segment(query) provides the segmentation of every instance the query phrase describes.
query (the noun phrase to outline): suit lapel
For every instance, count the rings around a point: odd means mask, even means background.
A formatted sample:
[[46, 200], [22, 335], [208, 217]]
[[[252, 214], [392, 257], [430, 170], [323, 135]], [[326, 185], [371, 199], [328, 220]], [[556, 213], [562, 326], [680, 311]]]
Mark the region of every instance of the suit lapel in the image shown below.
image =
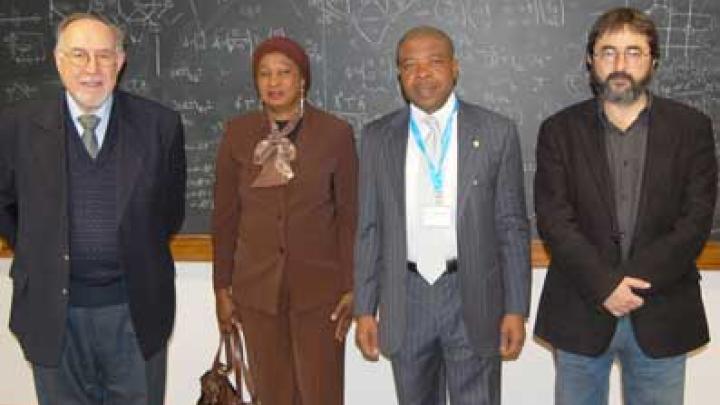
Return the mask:
[[393, 193], [394, 200], [398, 202], [401, 218], [405, 219], [405, 175], [406, 157], [408, 141], [408, 124], [410, 111], [408, 106], [390, 122], [386, 137], [386, 147], [382, 148], [383, 160], [387, 166], [386, 174], [389, 182], [389, 192]]
[[600, 196], [608, 210], [613, 221], [616, 221], [614, 197], [610, 176], [610, 171], [605, 142], [603, 127], [598, 116], [598, 108], [597, 101], [586, 103], [586, 107], [582, 114], [578, 115], [577, 126], [574, 132], [579, 137], [579, 141], [585, 161], [593, 174], [594, 181], [596, 182]]
[[41, 173], [49, 194], [57, 197], [57, 206], [61, 211], [60, 218], [67, 218], [67, 171], [65, 121], [65, 93], [63, 92], [56, 102], [46, 103], [37, 113], [34, 119], [34, 124], [39, 128], [39, 136], [34, 136], [31, 146], [36, 173]]
[[48, 103], [35, 115], [34, 122], [41, 130], [43, 135], [34, 140], [32, 144], [35, 156], [42, 161], [46, 161], [59, 172], [58, 175], [64, 175], [66, 171], [65, 168], [66, 143], [65, 132], [65, 121], [64, 92], [62, 96], [57, 102]]
[[[147, 135], [148, 128], [138, 125], [138, 117], [132, 118], [127, 98], [119, 91], [115, 96], [113, 113], [118, 115], [117, 133], [118, 159], [118, 199], [117, 216], [118, 224], [122, 220], [124, 213], [136, 182], [143, 166], [144, 156], [150, 148], [149, 141], [153, 138]], [[151, 125], [147, 121], [144, 125]]]
[[457, 137], [458, 157], [457, 190], [457, 218], [459, 219], [464, 210], [471, 186], [474, 178], [487, 170], [489, 156], [488, 148], [484, 146], [488, 139], [488, 128], [484, 127], [483, 120], [473, 120], [468, 111], [467, 106], [464, 102], [460, 101], [457, 117]]
[[641, 224], [647, 212], [646, 207], [649, 196], [649, 190], [656, 188], [657, 182], [665, 182], [669, 180], [665, 176], [651, 175], [666, 172], [662, 166], [671, 164], [672, 158], [668, 153], [672, 156], [672, 151], [677, 150], [673, 144], [675, 139], [673, 135], [674, 125], [670, 122], [665, 121], [664, 117], [673, 116], [670, 114], [663, 114], [661, 111], [664, 105], [661, 98], [654, 96], [652, 102], [649, 112], [649, 119], [644, 163], [637, 210], [637, 218], [633, 234], [633, 241], [641, 228]]

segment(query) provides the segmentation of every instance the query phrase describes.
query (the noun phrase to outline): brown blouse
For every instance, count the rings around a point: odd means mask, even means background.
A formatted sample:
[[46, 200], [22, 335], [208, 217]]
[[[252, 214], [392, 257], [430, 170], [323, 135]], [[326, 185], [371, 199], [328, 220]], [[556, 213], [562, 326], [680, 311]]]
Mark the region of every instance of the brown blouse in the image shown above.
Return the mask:
[[234, 118], [227, 123], [225, 134], [220, 144], [216, 163], [215, 204], [212, 219], [214, 258], [214, 289], [232, 287], [234, 304], [274, 314], [278, 313], [281, 292], [286, 291], [290, 311], [300, 311], [338, 300], [341, 295], [352, 290], [353, 251], [357, 217], [357, 178], [358, 162], [351, 128], [346, 122], [306, 104], [305, 114], [295, 143], [298, 155], [291, 165], [296, 176], [287, 185], [267, 188], [250, 188], [262, 166], [252, 164], [253, 152], [257, 143], [271, 131], [264, 113], [256, 112]]

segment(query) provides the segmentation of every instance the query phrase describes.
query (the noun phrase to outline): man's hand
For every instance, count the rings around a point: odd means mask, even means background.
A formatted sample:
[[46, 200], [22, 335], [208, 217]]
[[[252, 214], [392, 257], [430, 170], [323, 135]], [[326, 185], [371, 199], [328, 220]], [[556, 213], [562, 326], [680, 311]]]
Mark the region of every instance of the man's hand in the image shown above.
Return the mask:
[[339, 342], [343, 342], [350, 326], [352, 322], [353, 292], [348, 292], [343, 294], [337, 304], [335, 309], [331, 315], [331, 321], [336, 322], [335, 337]]
[[515, 360], [519, 355], [523, 346], [525, 338], [525, 320], [523, 316], [519, 314], [507, 314], [502, 319], [500, 327], [500, 353], [503, 359], [508, 360]]
[[224, 288], [215, 290], [216, 306], [216, 315], [220, 332], [224, 334], [232, 333], [233, 323], [237, 323], [231, 292], [229, 288]]
[[604, 300], [603, 305], [610, 313], [616, 317], [620, 317], [625, 315], [632, 311], [636, 310], [644, 304], [644, 299], [634, 293], [632, 289], [647, 289], [651, 287], [651, 284], [641, 279], [630, 277], [624, 277], [612, 293]]
[[378, 336], [378, 328], [377, 321], [373, 315], [363, 315], [356, 318], [356, 344], [367, 361], [376, 361], [379, 359]]

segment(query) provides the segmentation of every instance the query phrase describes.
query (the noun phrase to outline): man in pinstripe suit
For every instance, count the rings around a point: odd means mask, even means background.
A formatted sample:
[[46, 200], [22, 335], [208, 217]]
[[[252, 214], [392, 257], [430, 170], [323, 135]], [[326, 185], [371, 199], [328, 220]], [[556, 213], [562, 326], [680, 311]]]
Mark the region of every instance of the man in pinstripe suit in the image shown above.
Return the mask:
[[355, 288], [356, 342], [367, 360], [378, 360], [380, 350], [391, 360], [399, 404], [445, 404], [447, 392], [453, 405], [500, 404], [500, 359], [517, 357], [524, 342], [530, 288], [529, 237], [523, 186], [521, 154], [516, 128], [509, 119], [457, 99], [453, 91], [459, 70], [450, 37], [434, 27], [415, 27], [404, 34], [397, 47], [397, 62], [402, 89], [410, 105], [383, 117], [364, 127], [361, 140], [360, 213], [356, 251]]

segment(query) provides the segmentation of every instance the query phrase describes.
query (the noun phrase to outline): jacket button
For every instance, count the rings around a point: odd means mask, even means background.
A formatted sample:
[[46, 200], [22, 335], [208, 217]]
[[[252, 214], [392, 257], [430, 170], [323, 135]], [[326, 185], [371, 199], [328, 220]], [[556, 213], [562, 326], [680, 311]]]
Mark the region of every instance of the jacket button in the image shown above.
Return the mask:
[[68, 291], [67, 288], [63, 288], [61, 291], [61, 293], [63, 296], [67, 296], [68, 295]]
[[479, 183], [477, 179], [473, 179], [472, 184], [474, 185], [472, 186], [477, 186]]
[[67, 261], [71, 260], [70, 259], [69, 253], [68, 255], [67, 253], [63, 255], [63, 260]]

